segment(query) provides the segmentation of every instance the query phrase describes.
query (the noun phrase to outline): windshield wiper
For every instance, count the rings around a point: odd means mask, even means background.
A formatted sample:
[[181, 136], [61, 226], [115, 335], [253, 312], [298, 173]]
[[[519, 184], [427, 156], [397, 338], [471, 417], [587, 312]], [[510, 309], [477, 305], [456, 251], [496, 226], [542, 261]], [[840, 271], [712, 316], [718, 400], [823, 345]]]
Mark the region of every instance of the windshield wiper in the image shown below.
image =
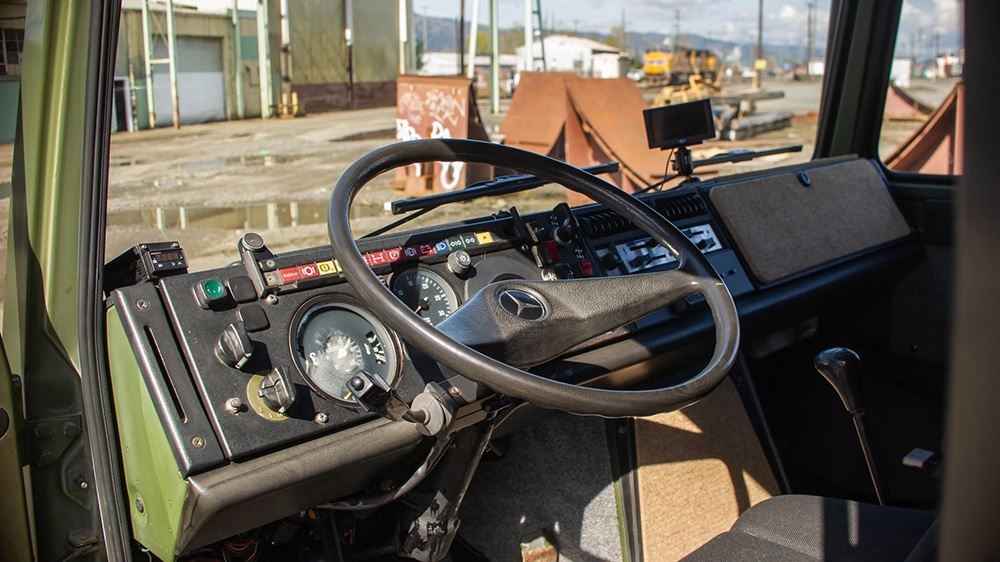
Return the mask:
[[[413, 211], [403, 218], [362, 236], [361, 239], [381, 235], [417, 218], [438, 207], [452, 203], [468, 201], [485, 196], [502, 196], [539, 187], [549, 182], [529, 173], [524, 175], [503, 176], [490, 180], [471, 184], [460, 190], [429, 195], [417, 198], [397, 200], [390, 203], [390, 209], [394, 216]], [[618, 172], [619, 162], [608, 162], [601, 164], [580, 168], [593, 175]]]

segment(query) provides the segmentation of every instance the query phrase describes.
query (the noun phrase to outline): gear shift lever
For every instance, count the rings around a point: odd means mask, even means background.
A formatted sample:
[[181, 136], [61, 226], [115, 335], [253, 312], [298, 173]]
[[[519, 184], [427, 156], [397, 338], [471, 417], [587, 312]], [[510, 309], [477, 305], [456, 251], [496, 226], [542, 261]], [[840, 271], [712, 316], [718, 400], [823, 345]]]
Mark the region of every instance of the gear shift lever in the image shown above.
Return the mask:
[[839, 347], [820, 352], [814, 359], [814, 365], [817, 371], [833, 386], [847, 411], [852, 417], [855, 427], [873, 484], [876, 497], [880, 505], [885, 505], [888, 498], [884, 484], [877, 469], [872, 446], [868, 435], [864, 409], [859, 387], [861, 374], [861, 362], [859, 356], [851, 349]]

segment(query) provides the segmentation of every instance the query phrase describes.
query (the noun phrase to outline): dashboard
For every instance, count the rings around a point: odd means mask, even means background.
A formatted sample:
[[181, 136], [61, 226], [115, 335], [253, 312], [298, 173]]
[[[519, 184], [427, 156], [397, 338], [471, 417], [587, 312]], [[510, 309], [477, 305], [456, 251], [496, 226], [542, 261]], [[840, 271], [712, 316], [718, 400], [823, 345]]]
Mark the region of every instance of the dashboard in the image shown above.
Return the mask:
[[[278, 255], [271, 253], [262, 235], [249, 232], [236, 242], [241, 260], [221, 269], [187, 273], [182, 250], [175, 243], [137, 245], [119, 267], [154, 264], [148, 282], [116, 289], [113, 300], [127, 327], [132, 345], [150, 358], [156, 372], [144, 371], [145, 382], [163, 399], [157, 403], [158, 414], [170, 430], [174, 452], [184, 476], [265, 453], [296, 442], [358, 424], [368, 416], [353, 398], [347, 382], [359, 370], [379, 375], [408, 402], [429, 383], [441, 381], [442, 369], [425, 367], [419, 351], [410, 348], [362, 303], [340, 273], [340, 265], [327, 246]], [[677, 267], [674, 259], [662, 246], [597, 208], [580, 213], [562, 203], [550, 212], [522, 217], [514, 208], [480, 220], [441, 229], [358, 241], [366, 262], [401, 301], [432, 326], [441, 322], [487, 284], [504, 279], [546, 280], [625, 275]], [[753, 289], [732, 248], [697, 191], [652, 198], [663, 213], [673, 219], [721, 272], [735, 297]], [[653, 325], [676, 313], [665, 310], [641, 321]], [[190, 445], [199, 436], [200, 448]]]
[[[110, 351], [134, 354], [136, 367], [111, 373], [117, 401], [121, 386], [144, 392], [176, 463], [176, 475], [193, 485], [185, 500], [185, 523], [174, 549], [181, 552], [357, 490], [371, 482], [400, 458], [399, 443], [414, 447], [420, 438], [417, 432], [385, 429], [406, 424], [386, 422], [357, 403], [349, 383], [358, 371], [378, 375], [408, 404], [428, 386], [456, 375], [399, 338], [357, 297], [328, 246], [274, 254], [261, 234], [247, 233], [235, 241], [237, 260], [219, 269], [189, 273], [182, 248], [174, 242], [141, 243], [107, 264], [108, 324], [122, 338], [109, 340]], [[598, 205], [571, 208], [562, 203], [549, 211], [523, 216], [514, 208], [465, 222], [357, 240], [364, 259], [395, 296], [428, 324], [438, 325], [488, 284], [505, 279], [543, 280], [625, 276], [678, 267], [673, 256], [630, 223]], [[818, 263], [804, 262], [793, 273], [764, 281], [755, 272], [762, 258], [748, 250], [749, 233], [719, 210], [733, 207], [713, 196], [740, 181], [692, 185], [641, 197], [681, 230], [709, 260], [737, 302], [745, 336], [764, 335], [856, 293], [888, 282], [916, 257], [916, 246], [906, 228]], [[697, 361], [705, 339], [711, 340], [711, 319], [697, 294], [575, 348], [566, 356], [532, 370], [564, 382], [627, 388], [656, 386]], [[815, 180], [843, 175], [837, 164], [821, 164], [810, 170]], [[783, 229], [787, 222], [777, 210], [755, 222]], [[806, 244], [816, 233], [785, 231], [784, 235]], [[797, 170], [776, 174], [771, 185], [803, 174]], [[886, 191], [877, 176], [872, 189]]]

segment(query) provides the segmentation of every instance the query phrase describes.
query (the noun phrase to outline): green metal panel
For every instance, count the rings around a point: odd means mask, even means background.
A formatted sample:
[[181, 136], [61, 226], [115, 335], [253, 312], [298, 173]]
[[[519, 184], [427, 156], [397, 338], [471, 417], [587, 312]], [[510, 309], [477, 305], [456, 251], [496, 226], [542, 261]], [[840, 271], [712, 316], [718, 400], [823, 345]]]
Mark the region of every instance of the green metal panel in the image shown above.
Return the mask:
[[356, 82], [385, 82], [394, 81], [399, 73], [399, 25], [398, 2], [394, 0], [372, 0], [363, 2], [354, 2], [355, 50]]
[[22, 428], [19, 422], [20, 412], [20, 393], [15, 390], [7, 358], [0, 339], [0, 513], [4, 513], [4, 524], [0, 526], [0, 551], [9, 562], [28, 562], [32, 560], [32, 554], [24, 483], [22, 469], [22, 458], [18, 435]]
[[[258, 44], [256, 36], [249, 36], [243, 35], [240, 39], [241, 56], [244, 61], [249, 60], [256, 61], [258, 58]], [[254, 21], [246, 25], [255, 25]]]
[[[292, 61], [292, 70], [293, 82], [299, 85], [345, 83], [349, 82], [347, 52], [345, 41], [345, 3], [326, 0], [308, 0], [288, 3]], [[272, 64], [279, 65], [279, 52], [274, 50]], [[367, 2], [355, 2], [355, 11], [359, 10], [357, 6]]]
[[188, 486], [177, 466], [166, 435], [133, 354], [123, 326], [116, 311], [111, 309], [107, 317], [109, 362], [130, 513], [134, 537], [161, 560], [172, 560]]
[[10, 205], [3, 332], [12, 370], [22, 376], [25, 405], [27, 448], [30, 453], [31, 499], [38, 560], [58, 560], [71, 552], [70, 539], [78, 544], [98, 540], [99, 516], [92, 490], [72, 489], [73, 474], [87, 478], [91, 467], [87, 435], [79, 433], [83, 405], [80, 392], [78, 314], [78, 254], [81, 198], [85, 154], [84, 124], [86, 115], [87, 57], [90, 34], [91, 1], [68, 2], [34, 1], [27, 6], [21, 83], [23, 140], [15, 148]]

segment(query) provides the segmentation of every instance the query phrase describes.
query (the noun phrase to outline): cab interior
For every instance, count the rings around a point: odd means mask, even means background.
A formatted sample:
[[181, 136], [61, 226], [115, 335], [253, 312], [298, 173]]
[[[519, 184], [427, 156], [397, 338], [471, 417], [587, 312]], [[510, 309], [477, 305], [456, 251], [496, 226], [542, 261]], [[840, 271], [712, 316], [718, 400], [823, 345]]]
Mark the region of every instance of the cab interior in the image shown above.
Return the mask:
[[[987, 6], [965, 4], [968, 57], [964, 176], [901, 174], [883, 166], [876, 147], [901, 1], [834, 0], [815, 153], [808, 163], [687, 182], [676, 188], [632, 196], [577, 168], [533, 154], [480, 141], [440, 140], [396, 144], [371, 152], [331, 182], [329, 244], [273, 253], [266, 234], [248, 232], [233, 240], [231, 262], [220, 268], [189, 270], [181, 247], [170, 241], [139, 240], [121, 256], [103, 256], [112, 57], [120, 5], [98, 1], [38, 8], [39, 37], [54, 42], [36, 52], [67, 74], [25, 79], [12, 197], [8, 289], [3, 339], [29, 405], [21, 421], [74, 415], [83, 431], [66, 439], [63, 456], [49, 464], [28, 461], [24, 510], [33, 533], [11, 534], [12, 551], [39, 559], [286, 560], [466, 560], [869, 559], [958, 559], [995, 550], [995, 420], [987, 399], [996, 395], [988, 322], [997, 303], [989, 282], [995, 202], [987, 115], [995, 114], [985, 71]], [[399, 166], [433, 161], [486, 163], [527, 180], [561, 184], [595, 202], [523, 214], [514, 206], [477, 218], [355, 237], [350, 227], [350, 204], [366, 182]], [[40, 92], [80, 127], [59, 133], [44, 105], [26, 96]], [[45, 86], [70, 78], [83, 82], [84, 100], [65, 98]], [[60, 47], [73, 46], [85, 64], [60, 66]], [[53, 153], [73, 160], [73, 172], [58, 168]], [[409, 201], [410, 210], [449, 202]], [[73, 488], [75, 474], [92, 484]]]

